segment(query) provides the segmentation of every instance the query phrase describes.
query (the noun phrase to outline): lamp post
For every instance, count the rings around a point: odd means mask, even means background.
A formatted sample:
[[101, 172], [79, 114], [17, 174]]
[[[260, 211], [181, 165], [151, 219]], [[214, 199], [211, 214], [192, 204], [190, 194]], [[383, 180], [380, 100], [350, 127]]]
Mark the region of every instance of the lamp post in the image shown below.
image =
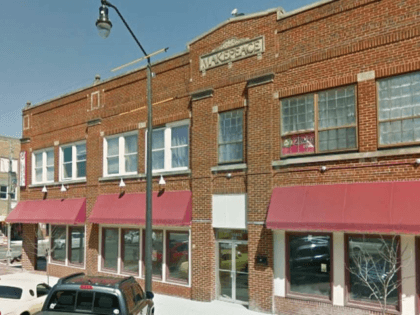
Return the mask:
[[[117, 8], [106, 0], [101, 0], [101, 6], [99, 9], [99, 17], [96, 23], [100, 36], [107, 39], [113, 24], [109, 21], [108, 14], [108, 7], [113, 8], [117, 13], [137, 44], [147, 60], [147, 108], [148, 112], [147, 123], [147, 144], [146, 153], [147, 157], [146, 166], [146, 228], [145, 232], [146, 236], [145, 243], [145, 265], [146, 269], [145, 274], [145, 290], [152, 292], [152, 88], [151, 81], [152, 77], [150, 56], [155, 54], [148, 55], [134, 34]], [[165, 52], [168, 49], [164, 49]]]

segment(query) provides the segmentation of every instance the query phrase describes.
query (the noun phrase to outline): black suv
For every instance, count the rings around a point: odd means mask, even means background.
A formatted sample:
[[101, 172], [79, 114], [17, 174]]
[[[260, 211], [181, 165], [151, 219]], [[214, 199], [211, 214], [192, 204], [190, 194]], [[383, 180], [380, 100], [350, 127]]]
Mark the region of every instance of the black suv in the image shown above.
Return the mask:
[[147, 292], [145, 293], [133, 277], [124, 278], [91, 276], [87, 276], [83, 273], [77, 273], [60, 279], [55, 286], [51, 289], [39, 314], [52, 315], [59, 315], [81, 313], [107, 315], [129, 315], [133, 314], [154, 315], [153, 292]]

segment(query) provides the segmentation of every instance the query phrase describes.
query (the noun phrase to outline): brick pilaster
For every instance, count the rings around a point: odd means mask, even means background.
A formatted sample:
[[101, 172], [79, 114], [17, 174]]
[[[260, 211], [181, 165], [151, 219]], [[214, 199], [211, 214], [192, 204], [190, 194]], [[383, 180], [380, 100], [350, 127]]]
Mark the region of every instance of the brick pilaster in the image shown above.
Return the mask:
[[358, 133], [359, 151], [362, 152], [376, 151], [378, 142], [377, 135], [377, 115], [376, 92], [376, 86], [375, 79], [365, 80], [367, 81], [358, 82], [357, 88], [358, 118]]
[[23, 229], [22, 236], [23, 234], [22, 251], [22, 269], [31, 271], [36, 270], [37, 256], [37, 228], [38, 228], [37, 224], [23, 224]]
[[[272, 134], [272, 125], [268, 123], [261, 123], [270, 121], [273, 114], [274, 103], [273, 96], [273, 83], [269, 82], [264, 84], [252, 87], [248, 89], [248, 118], [247, 125], [248, 156], [247, 160], [248, 172], [248, 183], [247, 187], [248, 203], [248, 246], [249, 254], [248, 258], [249, 270], [249, 309], [267, 312], [271, 312], [272, 308], [273, 282], [273, 269], [272, 265], [273, 247], [272, 233], [263, 226], [266, 216], [267, 209], [271, 195], [272, 175], [272, 169], [271, 165], [273, 145], [271, 136]], [[256, 263], [257, 256], [264, 257], [266, 263]]]

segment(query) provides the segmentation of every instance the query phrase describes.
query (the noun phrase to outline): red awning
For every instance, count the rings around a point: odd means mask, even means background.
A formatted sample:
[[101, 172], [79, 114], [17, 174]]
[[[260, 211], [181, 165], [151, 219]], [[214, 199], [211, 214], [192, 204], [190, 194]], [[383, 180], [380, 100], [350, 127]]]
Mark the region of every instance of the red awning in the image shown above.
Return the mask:
[[15, 223], [40, 223], [63, 224], [84, 224], [86, 217], [86, 201], [85, 197], [80, 199], [64, 199], [42, 200], [36, 200], [20, 201], [6, 219], [6, 222]]
[[409, 233], [420, 234], [420, 205], [419, 201], [420, 181], [412, 181], [408, 182], [384, 182], [304, 186], [274, 188], [271, 198], [266, 223], [268, 229], [301, 230], [344, 231], [376, 232], [385, 233]]
[[[121, 196], [119, 194], [103, 195], [98, 197], [89, 220], [92, 223], [109, 224], [122, 224], [145, 225], [146, 193], [137, 193], [135, 194], [125, 194]], [[173, 192], [165, 192], [160, 195], [153, 193], [152, 202], [152, 225], [158, 225], [183, 226], [190, 225], [192, 212], [191, 191], [175, 191]]]

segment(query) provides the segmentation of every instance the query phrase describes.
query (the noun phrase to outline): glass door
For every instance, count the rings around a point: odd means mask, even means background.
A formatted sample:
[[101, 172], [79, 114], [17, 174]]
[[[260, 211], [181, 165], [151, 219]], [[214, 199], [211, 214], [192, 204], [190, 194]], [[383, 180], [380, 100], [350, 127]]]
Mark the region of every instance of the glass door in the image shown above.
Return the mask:
[[219, 271], [219, 295], [221, 299], [233, 300], [233, 279], [232, 266], [233, 268], [232, 259], [232, 251], [233, 253], [232, 243], [219, 242], [219, 263], [218, 267]]
[[248, 244], [235, 244], [235, 299], [239, 302], [243, 302], [247, 303], [249, 299], [248, 294]]
[[246, 242], [230, 241], [220, 241], [218, 248], [218, 277], [219, 299], [244, 304], [248, 304], [248, 246]]

